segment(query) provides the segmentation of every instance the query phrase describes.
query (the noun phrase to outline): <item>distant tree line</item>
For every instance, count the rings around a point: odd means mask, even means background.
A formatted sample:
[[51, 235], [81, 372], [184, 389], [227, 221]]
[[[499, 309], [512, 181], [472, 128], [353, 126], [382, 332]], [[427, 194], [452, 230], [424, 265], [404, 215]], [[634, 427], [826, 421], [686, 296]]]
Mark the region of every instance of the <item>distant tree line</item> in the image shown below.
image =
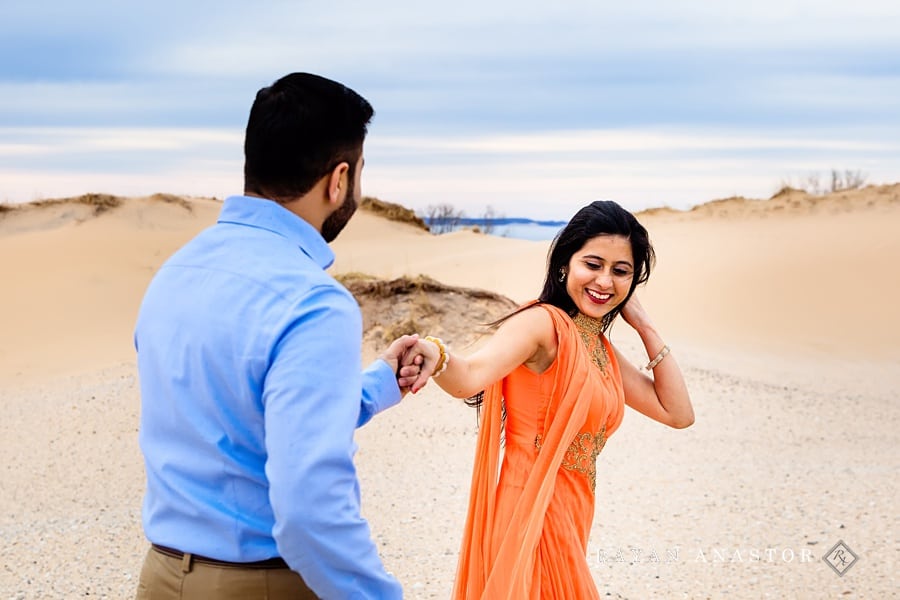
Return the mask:
[[[443, 203], [428, 206], [421, 216], [433, 234], [441, 234], [453, 231], [459, 228], [462, 220], [466, 218], [465, 212], [448, 203]], [[503, 217], [489, 204], [478, 218], [481, 223], [478, 227], [479, 231], [491, 235], [495, 229], [495, 220]]]
[[827, 193], [858, 189], [866, 185], [867, 175], [859, 170], [845, 170], [831, 169], [830, 174], [823, 175], [818, 172], [812, 172], [804, 176], [799, 177], [796, 183], [790, 179], [782, 179], [779, 190], [784, 191], [790, 189], [802, 190], [812, 195], [822, 195]]

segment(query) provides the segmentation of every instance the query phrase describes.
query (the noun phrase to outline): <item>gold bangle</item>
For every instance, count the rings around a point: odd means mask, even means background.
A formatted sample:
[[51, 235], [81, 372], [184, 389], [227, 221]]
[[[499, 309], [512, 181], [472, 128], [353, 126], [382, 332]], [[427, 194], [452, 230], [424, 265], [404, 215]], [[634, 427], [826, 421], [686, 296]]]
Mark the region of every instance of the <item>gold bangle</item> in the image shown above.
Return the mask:
[[426, 335], [425, 340], [434, 343], [438, 348], [440, 354], [432, 376], [433, 377], [437, 377], [443, 373], [449, 364], [450, 356], [445, 343], [439, 338]]
[[664, 345], [664, 346], [656, 356], [645, 366], [645, 370], [650, 371], [654, 368], [670, 353], [670, 349], [668, 345]]

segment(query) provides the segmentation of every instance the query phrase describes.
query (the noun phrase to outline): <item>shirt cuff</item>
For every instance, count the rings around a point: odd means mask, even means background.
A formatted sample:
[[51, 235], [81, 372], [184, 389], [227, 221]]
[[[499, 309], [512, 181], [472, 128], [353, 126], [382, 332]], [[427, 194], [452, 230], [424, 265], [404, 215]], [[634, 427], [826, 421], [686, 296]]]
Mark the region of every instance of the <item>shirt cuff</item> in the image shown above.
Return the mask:
[[362, 372], [363, 394], [371, 406], [373, 415], [381, 412], [399, 403], [402, 397], [395, 374], [391, 369], [387, 362], [379, 358]]

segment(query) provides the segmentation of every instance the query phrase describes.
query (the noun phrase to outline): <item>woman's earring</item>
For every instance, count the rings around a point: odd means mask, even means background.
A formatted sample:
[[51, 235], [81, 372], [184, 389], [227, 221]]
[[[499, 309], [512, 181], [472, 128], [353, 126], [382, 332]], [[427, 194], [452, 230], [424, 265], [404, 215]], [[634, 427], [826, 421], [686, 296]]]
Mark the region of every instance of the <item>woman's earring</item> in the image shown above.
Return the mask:
[[560, 275], [558, 281], [560, 282], [564, 282], [567, 274], [565, 269], [561, 267], [560, 271]]

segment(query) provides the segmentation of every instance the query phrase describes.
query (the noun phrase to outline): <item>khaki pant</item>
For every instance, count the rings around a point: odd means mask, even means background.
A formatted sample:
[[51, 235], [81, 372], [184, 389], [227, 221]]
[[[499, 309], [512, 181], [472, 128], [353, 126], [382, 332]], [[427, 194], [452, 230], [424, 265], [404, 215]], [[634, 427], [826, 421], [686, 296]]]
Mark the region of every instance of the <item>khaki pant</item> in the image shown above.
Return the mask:
[[166, 555], [151, 548], [145, 557], [135, 600], [317, 600], [317, 596], [308, 588], [298, 573], [286, 568], [252, 568], [212, 565], [196, 561], [188, 554], [181, 559]]

